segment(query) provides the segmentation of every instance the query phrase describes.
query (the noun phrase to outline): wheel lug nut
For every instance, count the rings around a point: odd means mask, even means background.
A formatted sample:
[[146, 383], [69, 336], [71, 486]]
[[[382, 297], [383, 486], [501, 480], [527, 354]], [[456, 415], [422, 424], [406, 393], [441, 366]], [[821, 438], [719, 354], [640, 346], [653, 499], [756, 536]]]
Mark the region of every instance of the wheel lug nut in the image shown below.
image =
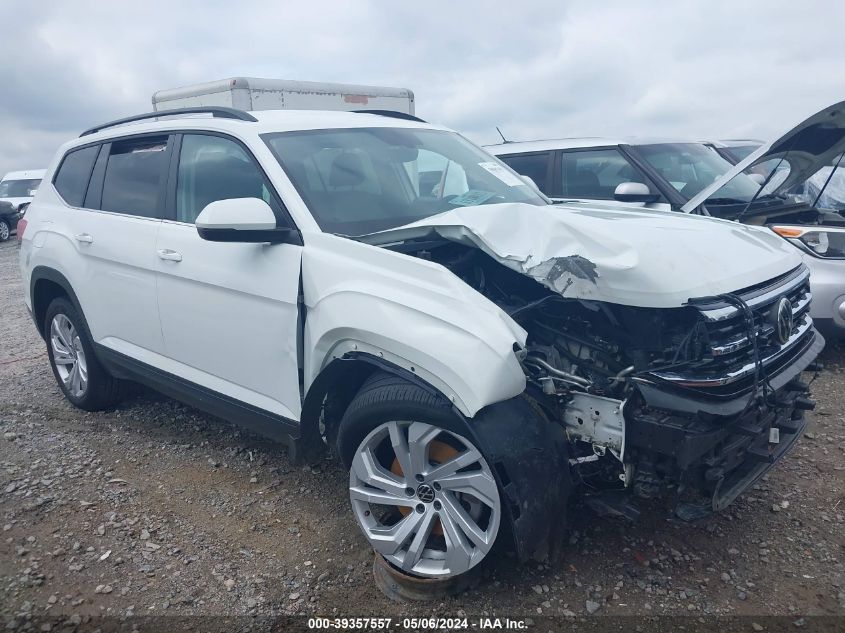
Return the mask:
[[423, 482], [424, 480], [424, 476], [421, 474], [417, 474], [415, 477], [418, 482]]
[[438, 482], [434, 482], [433, 484], [433, 488], [438, 491], [441, 490], [441, 486]]
[[435, 500], [433, 504], [434, 509], [436, 510], [440, 510], [442, 506], [441, 507], [441, 503], [439, 500]]
[[419, 513], [423, 513], [425, 512], [425, 508], [424, 504], [417, 504], [416, 507], [416, 511]]
[[415, 492], [413, 488], [409, 487], [408, 486], [405, 490], [406, 495], [410, 497], [414, 496]]

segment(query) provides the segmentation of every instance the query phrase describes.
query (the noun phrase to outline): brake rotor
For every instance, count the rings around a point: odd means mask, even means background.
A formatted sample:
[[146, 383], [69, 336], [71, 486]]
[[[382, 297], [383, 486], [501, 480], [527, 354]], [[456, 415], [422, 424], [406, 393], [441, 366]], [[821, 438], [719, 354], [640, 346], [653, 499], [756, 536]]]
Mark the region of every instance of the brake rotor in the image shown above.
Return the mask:
[[[444, 442], [437, 440], [433, 440], [429, 446], [429, 461], [436, 465], [452, 460], [459, 455], [459, 451], [452, 446]], [[392, 473], [402, 477], [404, 476], [399, 460], [395, 458], [390, 469]], [[433, 535], [442, 536], [443, 532], [442, 524], [438, 518], [430, 531]], [[404, 517], [411, 513], [414, 509], [401, 506], [397, 508]]]

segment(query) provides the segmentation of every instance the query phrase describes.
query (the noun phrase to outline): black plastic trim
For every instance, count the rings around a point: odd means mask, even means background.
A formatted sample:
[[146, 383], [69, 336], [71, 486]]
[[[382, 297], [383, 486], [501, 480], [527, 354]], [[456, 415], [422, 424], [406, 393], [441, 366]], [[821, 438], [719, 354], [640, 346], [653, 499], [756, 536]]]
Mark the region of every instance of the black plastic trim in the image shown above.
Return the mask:
[[203, 107], [197, 107], [181, 108], [141, 114], [114, 120], [86, 130], [80, 134], [80, 138], [100, 131], [109, 128], [133, 122], [157, 118], [191, 114], [211, 114], [216, 118], [223, 118], [232, 119], [250, 122], [257, 122], [256, 118], [247, 112], [233, 108], [218, 106], [205, 106]]
[[410, 114], [398, 111], [386, 110], [375, 110], [357, 110], [351, 111], [356, 113], [369, 114], [404, 120], [413, 121], [423, 123], [428, 123], [420, 118]]
[[38, 282], [44, 280], [52, 282], [61, 287], [83, 319], [85, 318], [81, 305], [70, 283], [64, 275], [52, 268], [44, 266], [36, 266], [33, 270], [30, 276], [30, 298], [32, 307], [30, 313], [40, 335], [44, 338], [43, 323], [39, 323], [37, 316], [35, 290]]
[[302, 246], [303, 244], [300, 233], [295, 229], [282, 227], [273, 229], [259, 230], [238, 230], [234, 229], [202, 228], [197, 227], [198, 234], [204, 240], [214, 242], [239, 243], [261, 243], [280, 244], [284, 243]]
[[136, 381], [160, 392], [211, 414], [247, 428], [261, 435], [284, 443], [293, 448], [300, 435], [300, 426], [298, 422], [222, 394], [130, 357], [94, 342], [95, 353], [102, 364], [116, 377]]

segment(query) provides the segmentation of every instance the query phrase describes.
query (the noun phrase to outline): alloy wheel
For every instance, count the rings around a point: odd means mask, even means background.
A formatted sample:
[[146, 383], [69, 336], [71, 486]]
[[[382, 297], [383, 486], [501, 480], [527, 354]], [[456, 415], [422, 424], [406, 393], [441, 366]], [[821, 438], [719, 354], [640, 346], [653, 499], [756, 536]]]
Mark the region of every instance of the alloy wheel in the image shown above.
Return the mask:
[[88, 369], [84, 350], [79, 336], [73, 324], [65, 315], [60, 313], [52, 319], [50, 331], [50, 342], [53, 354], [53, 361], [58, 375], [66, 389], [73, 397], [80, 398], [85, 394], [88, 383]]
[[462, 574], [481, 562], [493, 546], [500, 525], [501, 507], [496, 481], [484, 457], [466, 438], [438, 427], [421, 422], [391, 421], [381, 425], [368, 434], [356, 451], [350, 471], [350, 498], [357, 521], [373, 548], [403, 572], [419, 576], [444, 578]]
[[0, 241], [4, 241], [8, 239], [10, 235], [10, 228], [8, 224], [4, 221], [0, 223]]

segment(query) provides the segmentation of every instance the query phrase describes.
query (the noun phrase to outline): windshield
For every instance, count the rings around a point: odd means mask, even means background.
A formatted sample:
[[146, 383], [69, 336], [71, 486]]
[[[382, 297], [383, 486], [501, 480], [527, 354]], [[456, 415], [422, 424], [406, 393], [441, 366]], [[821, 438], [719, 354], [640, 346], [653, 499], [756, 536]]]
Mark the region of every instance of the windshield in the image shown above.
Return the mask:
[[[732, 164], [719, 155], [716, 151], [703, 144], [693, 143], [663, 143], [637, 146], [636, 150], [658, 173], [666, 181], [688, 200], [692, 198], [724, 174], [733, 168]], [[718, 197], [743, 202], [749, 202], [761, 186], [746, 174], [740, 174], [725, 185], [718, 193]]]
[[0, 198], [13, 198], [32, 197], [32, 192], [37, 189], [41, 181], [40, 179], [23, 179], [19, 180], [7, 180], [0, 182]]
[[735, 146], [729, 146], [723, 149], [728, 153], [733, 156], [735, 160], [734, 162], [739, 162], [744, 159], [761, 146], [752, 144], [751, 145]]
[[429, 129], [377, 127], [299, 131], [262, 135], [300, 194], [322, 230], [345, 235], [362, 235], [404, 225], [454, 208], [508, 202], [547, 205], [548, 201], [505, 165], [476, 147], [456, 133]]

